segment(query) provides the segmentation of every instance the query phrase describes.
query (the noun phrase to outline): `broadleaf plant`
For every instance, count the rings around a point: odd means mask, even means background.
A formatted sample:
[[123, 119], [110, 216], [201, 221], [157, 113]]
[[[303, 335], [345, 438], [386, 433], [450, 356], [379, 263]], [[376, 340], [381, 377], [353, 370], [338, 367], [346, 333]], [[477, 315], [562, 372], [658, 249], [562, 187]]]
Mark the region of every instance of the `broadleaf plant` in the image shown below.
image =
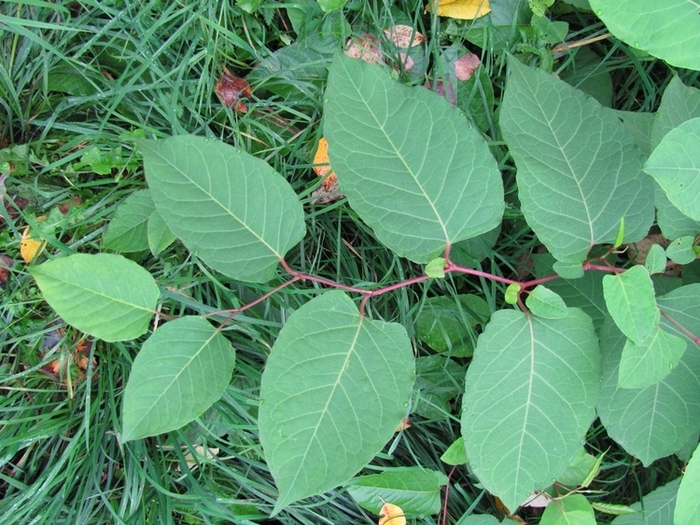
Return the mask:
[[[221, 141], [189, 135], [135, 142], [143, 157], [148, 191], [134, 194], [119, 208], [105, 234], [105, 248], [131, 254], [148, 250], [158, 255], [178, 238], [207, 275], [221, 274], [242, 285], [255, 282], [270, 288], [261, 298], [220, 286], [215, 289], [237, 306], [223, 312], [159, 312], [159, 299], [172, 292], [136, 263], [117, 254], [75, 254], [34, 265], [30, 269], [47, 301], [68, 324], [106, 342], [139, 339], [154, 324], [133, 364], [124, 395], [120, 438], [127, 442], [174, 430], [196, 420], [222, 395], [233, 378], [236, 353], [224, 331], [234, 329], [258, 337], [240, 314], [293, 284], [311, 283], [319, 294], [303, 304], [287, 303], [269, 322], [280, 329], [265, 362], [259, 393], [258, 428], [265, 461], [279, 489], [271, 514], [277, 514], [301, 500], [343, 486], [374, 510], [380, 502], [366, 502], [368, 492], [395, 495], [415, 516], [435, 512], [444, 476], [417, 467], [354, 477], [381, 454], [384, 459], [395, 451], [385, 446], [411, 412], [437, 414], [461, 403], [461, 440], [448, 458], [466, 462], [483, 487], [514, 509], [558, 479], [574, 479], [570, 469], [580, 460], [591, 423], [598, 417], [612, 440], [646, 465], [680, 450], [700, 434], [700, 283], [676, 281], [662, 293], [661, 273], [671, 264], [691, 266], [699, 229], [700, 198], [678, 190], [697, 185], [698, 93], [672, 81], [654, 122], [614, 112], [546, 71], [527, 66], [511, 55], [507, 60], [510, 72], [497, 122], [481, 122], [502, 141], [489, 142], [467, 114], [434, 91], [403, 85], [392, 71], [338, 54], [331, 63], [322, 118], [331, 164], [351, 210], [392, 256], [406, 258], [413, 274], [398, 282], [338, 282], [306, 271], [306, 251], [299, 262], [288, 255], [304, 238], [313, 219], [287, 179], [261, 158]], [[505, 213], [533, 231], [545, 254], [533, 254], [535, 277], [503, 277], [483, 267]], [[617, 253], [648, 236], [656, 208], [659, 228], [675, 243], [644, 261], [622, 259]], [[580, 493], [551, 503], [545, 515], [553, 524], [576, 518], [592, 523], [593, 507]], [[419, 286], [425, 294], [403, 295], [401, 307], [416, 323], [403, 323], [372, 308], [377, 297]], [[679, 497], [678, 525], [696, 518], [695, 488], [669, 484], [664, 502]], [[495, 283], [491, 298], [458, 291], [451, 299], [440, 292], [475, 278]], [[493, 11], [464, 34], [473, 39], [504, 17], [504, 2], [492, 1]], [[518, 172], [504, 195], [505, 165]], [[697, 479], [697, 451], [686, 479]], [[415, 358], [423, 344], [432, 354]], [[356, 253], [371, 270], [370, 258]], [[468, 515], [460, 523], [480, 522]]]

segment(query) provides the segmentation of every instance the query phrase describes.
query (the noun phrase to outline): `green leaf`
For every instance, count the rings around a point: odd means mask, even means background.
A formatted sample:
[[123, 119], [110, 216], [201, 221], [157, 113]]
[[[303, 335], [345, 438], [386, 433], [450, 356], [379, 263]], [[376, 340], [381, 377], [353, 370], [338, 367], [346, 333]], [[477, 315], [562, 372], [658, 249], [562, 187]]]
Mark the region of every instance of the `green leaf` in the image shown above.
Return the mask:
[[700, 220], [700, 118], [694, 118], [681, 124], [666, 134], [644, 165], [644, 170], [652, 176], [659, 184], [672, 204], [687, 216], [696, 221]]
[[[328, 48], [333, 49], [337, 42], [334, 38], [316, 43], [308, 37], [302, 41], [283, 47], [266, 57], [262, 57], [254, 69], [246, 76], [246, 80], [252, 85], [257, 86], [276, 94], [282, 98], [288, 103], [302, 103], [309, 104], [309, 100], [313, 100], [314, 108], [318, 103], [318, 99], [322, 96], [321, 87], [325, 81], [328, 73], [328, 64], [332, 55], [328, 53]], [[301, 5], [297, 3], [295, 8], [287, 8], [290, 17], [297, 16], [299, 21], [313, 26], [315, 14], [306, 10], [309, 5]], [[316, 2], [309, 3], [319, 11], [319, 17], [323, 15]], [[298, 30], [305, 31], [303, 25]], [[300, 15], [292, 15], [296, 11]]]
[[500, 120], [502, 131], [518, 169], [517, 178], [521, 208], [527, 222], [558, 261], [569, 264], [583, 263], [592, 245], [615, 242], [622, 217], [626, 224], [625, 242], [634, 242], [645, 236], [653, 220], [652, 181], [640, 171], [643, 159], [617, 117], [577, 90], [543, 71], [530, 69], [511, 57], [509, 61], [511, 71], [501, 110]]
[[598, 459], [587, 453], [582, 447], [567, 467], [566, 471], [557, 478], [557, 483], [572, 490], [583, 485], [590, 473], [595, 470], [594, 478], [599, 471]]
[[373, 321], [361, 316], [352, 300], [340, 291], [331, 291], [312, 300], [291, 315], [282, 329], [269, 357], [262, 377], [259, 419], [260, 440], [270, 469], [281, 492], [273, 513], [299, 499], [326, 491], [346, 481], [367, 464], [392, 436], [396, 427], [406, 414], [414, 379], [413, 351], [405, 329], [398, 324]]
[[288, 250], [300, 241], [305, 232], [302, 207], [295, 193], [284, 178], [263, 161], [224, 143], [193, 136], [177, 136], [161, 141], [137, 141], [143, 152], [146, 176], [157, 210], [177, 237], [209, 266], [235, 279], [250, 282], [266, 282], [274, 276], [278, 264]]
[[596, 501], [592, 501], [591, 506], [596, 510], [602, 513], [619, 516], [632, 515], [637, 514], [640, 512], [626, 505], [608, 503]]
[[416, 467], [386, 468], [381, 474], [362, 476], [354, 479], [346, 486], [347, 490], [360, 506], [375, 514], [379, 514], [384, 501], [400, 506], [407, 518], [416, 518], [439, 513], [441, 506], [441, 486], [448, 484], [448, 479], [443, 473]]
[[655, 205], [657, 209], [657, 223], [663, 234], [667, 239], [673, 239], [689, 235], [696, 236], [700, 231], [700, 222], [692, 219], [684, 214], [669, 201], [664, 192], [658, 184], [655, 184]]
[[499, 520], [491, 515], [480, 515], [471, 514], [467, 515], [463, 515], [457, 523], [457, 525], [499, 525]]
[[444, 258], [440, 257], [432, 260], [426, 265], [425, 270], [425, 274], [432, 278], [443, 278], [446, 276], [444, 271], [446, 262]]
[[670, 64], [679, 67], [700, 70], [700, 58], [695, 51], [700, 48], [700, 18], [697, 5], [694, 1], [680, 0], [666, 0], [662, 3], [652, 0], [589, 0], [591, 6], [596, 15], [603, 21], [611, 33], [631, 46], [664, 60]]
[[[695, 347], [685, 352], [676, 367], [658, 383], [642, 389], [617, 389], [619, 364], [626, 339], [609, 318], [601, 332], [601, 348], [603, 352], [603, 382], [598, 414], [609, 435], [628, 452], [637, 457], [647, 466], [657, 459], [672, 454], [700, 431], [700, 354]], [[681, 287], [659, 298], [658, 304], [665, 314], [692, 333], [700, 333], [700, 306], [696, 298], [700, 295], [700, 283]], [[681, 337], [686, 337], [663, 315], [660, 323], [664, 330]]]
[[596, 525], [595, 514], [593, 509], [585, 496], [578, 494], [573, 494], [555, 501], [551, 501], [545, 509], [540, 521], [540, 525]]
[[428, 298], [418, 316], [415, 325], [416, 335], [425, 343], [437, 352], [449, 352], [452, 357], [470, 357], [473, 353], [473, 344], [477, 336], [475, 327], [486, 323], [490, 317], [491, 311], [485, 300], [478, 296], [470, 294], [452, 296], [439, 296]]
[[157, 211], [154, 211], [149, 218], [147, 230], [148, 245], [152, 254], [157, 255], [173, 243], [176, 238], [167, 225], [167, 224]]
[[526, 305], [533, 314], [543, 318], [552, 319], [558, 319], [568, 315], [567, 307], [563, 299], [553, 291], [542, 285], [538, 285], [528, 294], [525, 301]]
[[612, 525], [668, 525], [673, 523], [674, 510], [676, 503], [676, 497], [681, 479], [680, 478], [654, 490], [642, 498], [643, 502], [638, 502], [631, 505], [631, 508], [638, 511], [638, 514], [619, 516], [613, 520]]
[[138, 190], [128, 197], [119, 205], [104, 235], [104, 247], [126, 253], [143, 251], [149, 248], [147, 233], [147, 224], [150, 217], [155, 210], [155, 206], [148, 190]]
[[637, 265], [619, 274], [606, 275], [603, 279], [604, 294], [607, 307], [616, 324], [627, 337], [638, 344], [644, 344], [647, 337], [654, 333], [659, 324], [660, 316], [656, 303], [653, 285], [648, 271], [642, 266]]
[[398, 84], [379, 67], [338, 54], [333, 62], [325, 95], [324, 134], [328, 140], [331, 163], [350, 204], [373, 230], [381, 242], [398, 254], [419, 263], [426, 263], [443, 253], [447, 245], [480, 235], [496, 227], [501, 220], [504, 208], [502, 179], [496, 163], [479, 131], [469, 124], [463, 114], [443, 98], [421, 87], [411, 88]]
[[119, 255], [111, 254], [77, 254], [62, 258], [58, 258], [40, 265], [29, 268], [49, 305], [68, 323], [85, 333], [109, 342], [135, 339], [146, 332], [160, 294], [158, 287], [150, 274], [138, 264]]
[[528, 0], [531, 9], [534, 15], [538, 17], [543, 17], [546, 10], [551, 7], [555, 0]]
[[667, 259], [665, 254], [665, 250], [659, 244], [653, 244], [649, 250], [644, 265], [650, 274], [661, 273], [665, 272]]
[[694, 238], [693, 236], [684, 236], [672, 241], [665, 251], [667, 257], [677, 264], [688, 264], [692, 262], [696, 259], [696, 254], [693, 248]]
[[143, 345], [134, 362], [124, 394], [122, 442], [129, 441], [155, 435], [180, 428], [200, 415], [222, 396], [231, 379], [235, 361], [235, 352], [228, 340], [205, 319], [191, 316], [180, 318], [160, 326]]
[[318, 3], [322, 10], [327, 13], [340, 9], [348, 0], [318, 0]]
[[451, 465], [461, 465], [466, 464], [468, 460], [464, 446], [464, 441], [461, 436], [455, 440], [442, 455], [440, 459], [445, 463]]
[[[609, 70], [600, 68], [600, 56], [588, 46], [583, 46], [567, 60], [568, 65], [557, 73], [559, 78], [598, 101], [601, 105], [607, 108], [611, 107], [613, 98], [613, 81]], [[568, 24], [564, 27], [566, 31], [558, 42], [563, 42], [567, 35], [569, 29]]]
[[635, 389], [644, 388], [660, 381], [675, 368], [686, 349], [687, 345], [686, 340], [669, 333], [659, 327], [643, 344], [638, 345], [628, 339], [623, 349], [618, 377], [618, 388], [624, 388]]
[[518, 297], [520, 292], [522, 288], [520, 284], [516, 283], [510, 283], [506, 289], [505, 295], [504, 299], [507, 304], [513, 305], [517, 303]]
[[553, 270], [560, 276], [565, 279], [578, 279], [584, 276], [584, 271], [582, 267], [581, 263], [564, 263], [560, 261], [556, 261], [552, 266]]
[[428, 419], [435, 420], [448, 419], [452, 411], [449, 402], [464, 391], [464, 378], [466, 370], [464, 366], [458, 364], [453, 360], [440, 355], [429, 355], [416, 358], [416, 365], [417, 377], [414, 389], [418, 394], [416, 402], [413, 408], [413, 412]]
[[661, 142], [667, 133], [689, 120], [695, 118], [700, 117], [700, 90], [689, 86], [684, 85], [678, 76], [674, 76], [664, 91], [651, 132], [651, 150], [655, 149]]
[[697, 447], [690, 461], [686, 467], [678, 492], [674, 516], [674, 525], [694, 525], [700, 522], [700, 447]]
[[569, 309], [567, 317], [551, 320], [528, 316], [519, 311], [503, 310], [496, 312], [479, 339], [474, 359], [467, 372], [465, 393], [463, 399], [462, 432], [471, 467], [487, 489], [501, 498], [508, 508], [515, 509], [534, 490], [543, 489], [564, 472], [570, 461], [580, 449], [583, 436], [594, 418], [594, 407], [598, 398], [600, 374], [600, 360], [597, 339], [590, 318], [578, 309]]
[[[651, 144], [652, 125], [657, 121], [655, 113], [613, 110], [613, 112], [622, 122], [626, 132], [628, 133], [638, 147], [641, 153], [644, 157], [648, 157], [651, 153], [652, 149]], [[596, 61], [595, 66], [598, 67], [598, 61]]]
[[[600, 272], [587, 271], [580, 278], [572, 279], [559, 279], [550, 281], [546, 284], [564, 300], [568, 307], [581, 308], [592, 320], [596, 329], [602, 325], [607, 313], [607, 308], [605, 304], [602, 281], [604, 275]], [[551, 254], [532, 254], [538, 279], [552, 274], [552, 264], [554, 260]]]

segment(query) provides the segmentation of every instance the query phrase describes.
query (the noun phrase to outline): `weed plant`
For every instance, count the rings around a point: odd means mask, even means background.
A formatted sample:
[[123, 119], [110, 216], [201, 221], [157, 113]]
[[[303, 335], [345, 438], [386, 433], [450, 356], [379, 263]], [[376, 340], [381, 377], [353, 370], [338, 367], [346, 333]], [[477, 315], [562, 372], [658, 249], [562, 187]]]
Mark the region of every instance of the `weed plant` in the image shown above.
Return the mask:
[[[286, 259], [295, 269], [356, 287], [397, 282], [422, 274], [422, 269], [386, 250], [343, 200], [316, 206], [311, 194], [319, 183], [310, 171], [314, 148], [320, 136], [325, 71], [331, 56], [351, 36], [405, 23], [427, 36], [428, 62], [437, 64], [440, 51], [461, 39], [462, 24], [426, 13], [422, 2], [352, 0], [340, 11], [324, 15], [314, 2], [116, 0], [75, 2], [30, 0], [0, 4], [0, 162], [4, 200], [1, 209], [0, 251], [15, 262], [0, 294], [0, 522], [4, 524], [278, 523], [329, 524], [377, 522], [342, 490], [296, 504], [272, 520], [266, 519], [278, 494], [259, 445], [256, 416], [261, 372], [276, 335], [289, 313], [317, 295], [317, 285], [291, 285], [240, 316], [245, 321], [224, 333], [237, 350], [237, 373], [222, 399], [198, 420], [178, 431], [120, 446], [117, 439], [123, 390], [138, 344], [92, 342], [54, 318], [19, 259], [21, 232], [60, 205], [73, 202], [74, 215], [54, 235], [47, 249], [65, 254], [99, 252], [106, 223], [122, 200], [145, 186], [141, 158], [129, 138], [193, 134], [226, 141], [267, 161], [292, 184], [307, 208], [307, 236]], [[596, 74], [610, 75], [609, 103], [616, 109], [654, 111], [673, 72], [660, 61], [638, 55], [614, 37], [552, 55], [553, 44], [540, 49], [514, 27], [515, 37], [503, 47], [467, 45], [478, 55], [496, 89], [495, 108], [487, 107], [485, 132], [504, 177], [508, 209], [496, 246], [486, 252], [483, 269], [508, 278], [527, 271], [539, 243], [519, 213], [512, 160], [508, 157], [495, 121], [505, 81], [505, 52], [535, 65], [548, 53], [555, 71], [579, 86]], [[452, 523], [468, 511], [497, 514], [501, 510], [464, 467], [450, 470], [439, 457], [460, 434], [456, 399], [450, 412], [435, 404], [439, 418], [411, 417], [411, 428], [398, 434], [373, 465], [419, 465], [452, 475], [444, 514], [413, 523]], [[241, 306], [234, 297], [251, 302], [283, 281], [262, 285], [242, 284], [211, 271], [177, 243], [156, 256], [140, 253], [130, 255], [153, 274], [164, 290], [162, 306], [174, 315], [211, 313]], [[681, 474], [682, 464], [672, 457], [645, 468], [608, 438], [597, 422], [586, 439], [591, 449], [606, 453], [601, 474], [592, 487], [602, 501], [627, 504]], [[471, 277], [451, 276], [430, 285], [421, 283], [371, 301], [372, 316], [402, 323], [413, 337], [412, 324], [426, 297], [475, 292], [495, 308], [503, 301], [504, 285]], [[223, 69], [250, 79], [254, 94], [245, 115], [224, 106], [213, 92]], [[570, 23], [569, 42], [598, 37], [606, 30], [591, 14], [559, 3], [551, 18]], [[317, 61], [278, 60], [275, 72], [260, 66], [275, 60], [274, 52], [292, 45], [316, 50]], [[87, 367], [79, 367], [73, 352], [80, 342], [88, 346]], [[595, 56], [587, 69], [579, 69], [575, 56], [583, 48]], [[686, 85], [698, 85], [697, 73], [680, 72]], [[425, 79], [398, 72], [404, 82], [422, 83]], [[429, 67], [424, 75], [435, 81], [439, 71]], [[527, 523], [538, 522], [538, 510], [532, 510]], [[418, 355], [428, 354], [416, 343]]]

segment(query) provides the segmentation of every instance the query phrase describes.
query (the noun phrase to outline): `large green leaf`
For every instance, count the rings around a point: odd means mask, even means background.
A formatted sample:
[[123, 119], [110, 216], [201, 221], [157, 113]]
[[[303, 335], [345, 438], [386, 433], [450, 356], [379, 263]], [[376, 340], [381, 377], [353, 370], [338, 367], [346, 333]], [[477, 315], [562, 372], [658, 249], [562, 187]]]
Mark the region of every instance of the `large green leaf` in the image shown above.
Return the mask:
[[397, 253], [416, 262], [426, 263], [441, 254], [446, 246], [488, 232], [500, 223], [504, 207], [502, 180], [496, 163], [479, 131], [470, 125], [462, 113], [439, 95], [419, 87], [411, 88], [399, 84], [379, 67], [339, 54], [334, 60], [325, 97], [324, 132], [328, 140], [331, 163], [350, 204], [369, 225], [384, 244]]
[[581, 448], [583, 437], [595, 417], [594, 408], [598, 399], [600, 375], [600, 358], [597, 340], [590, 318], [579, 309], [569, 309], [567, 317], [557, 319], [541, 319], [513, 310], [497, 311], [480, 338], [467, 374], [465, 394], [463, 398], [462, 430], [466, 452], [473, 470], [487, 489], [500, 497], [508, 508], [514, 509], [525, 500], [532, 491], [547, 487], [566, 470], [569, 463]]
[[353, 301], [341, 291], [331, 291], [309, 302], [290, 316], [275, 343], [262, 376], [259, 421], [260, 437], [266, 459], [280, 492], [274, 513], [299, 499], [326, 491], [348, 480], [380, 451], [406, 413], [414, 379], [413, 352], [405, 329], [397, 324], [370, 320], [360, 315]]
[[674, 525], [694, 525], [700, 522], [700, 446], [695, 451], [685, 470], [678, 492], [674, 517]]
[[632, 0], [589, 0], [591, 6], [596, 14], [614, 35], [633, 47], [647, 52], [666, 61], [674, 66], [700, 70], [700, 57], [697, 52], [700, 47], [700, 19], [698, 5], [695, 0]]
[[665, 192], [667, 198], [682, 212], [693, 220], [700, 221], [700, 118], [695, 118], [685, 122], [667, 133], [648, 159], [643, 169], [654, 178]]
[[[603, 383], [598, 413], [610, 436], [631, 454], [637, 457], [647, 466], [659, 458], [672, 454], [700, 431], [700, 355], [695, 344], [686, 350], [675, 368], [659, 382], [641, 389], [618, 389], [619, 364], [626, 338], [609, 319], [601, 332], [601, 347], [603, 351]], [[679, 288], [656, 300], [663, 313], [692, 333], [700, 333], [700, 305], [697, 300], [700, 295], [700, 283]], [[666, 317], [661, 316], [661, 328], [680, 337], [686, 338]]]
[[138, 145], [143, 152], [146, 176], [156, 207], [174, 234], [209, 266], [235, 279], [250, 282], [265, 282], [273, 277], [278, 264], [288, 250], [301, 240], [305, 232], [302, 207], [296, 195], [284, 178], [263, 161], [224, 143], [193, 136], [179, 136], [160, 141], [139, 141]]
[[137, 338], [146, 332], [160, 294], [159, 290], [153, 278], [144, 268], [120, 255], [108, 254], [77, 254], [67, 257], [59, 258], [29, 269], [49, 304], [65, 321], [88, 334], [106, 341], [123, 341]]
[[641, 502], [633, 503], [631, 507], [640, 512], [638, 514], [619, 516], [613, 520], [612, 525], [669, 525], [673, 523], [673, 519], [676, 500], [678, 490], [681, 479], [679, 478], [666, 484], [656, 489], [643, 497]]
[[160, 326], [143, 345], [134, 362], [124, 394], [122, 442], [133, 440], [177, 429], [196, 418], [220, 398], [230, 381], [235, 362], [235, 352], [228, 340], [205, 319], [197, 317], [183, 317]]
[[517, 179], [522, 211], [528, 223], [555, 258], [563, 263], [578, 264], [584, 260], [593, 245], [615, 241], [622, 218], [625, 222], [625, 242], [634, 242], [645, 236], [653, 220], [652, 180], [640, 170], [643, 158], [619, 120], [612, 112], [604, 110], [597, 102], [544, 71], [531, 69], [510, 58], [511, 72], [501, 110], [501, 127], [518, 169]]
[[644, 266], [637, 265], [620, 274], [606, 275], [603, 279], [604, 294], [607, 307], [616, 324], [625, 335], [637, 344], [642, 344], [646, 342], [646, 338], [656, 331], [660, 320], [660, 314], [656, 304], [653, 284], [648, 271]]
[[362, 476], [352, 480], [346, 487], [351, 496], [364, 508], [375, 514], [379, 514], [384, 501], [400, 506], [407, 518], [427, 516], [439, 513], [441, 506], [441, 486], [447, 485], [449, 479], [441, 472], [429, 470], [418, 467], [399, 467], [385, 470], [379, 474]]

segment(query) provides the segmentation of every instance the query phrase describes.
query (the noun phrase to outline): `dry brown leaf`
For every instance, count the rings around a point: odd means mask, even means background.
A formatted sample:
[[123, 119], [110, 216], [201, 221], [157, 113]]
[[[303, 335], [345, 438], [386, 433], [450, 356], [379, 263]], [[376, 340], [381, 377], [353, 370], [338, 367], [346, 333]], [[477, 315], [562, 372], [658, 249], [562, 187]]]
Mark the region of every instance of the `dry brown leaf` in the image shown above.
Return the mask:
[[469, 53], [464, 55], [455, 61], [454, 64], [455, 76], [460, 80], [468, 80], [476, 69], [481, 63], [479, 57], [473, 53]]
[[248, 82], [244, 79], [236, 77], [226, 72], [218, 78], [214, 91], [225, 106], [234, 108], [237, 111], [245, 114], [248, 110], [246, 104], [239, 99], [244, 98], [250, 98], [252, 95], [252, 91]]
[[424, 42], [426, 38], [424, 35], [414, 30], [411, 26], [399, 24], [392, 27], [392, 28], [384, 30], [384, 32], [392, 43], [400, 48], [404, 49], [417, 46]]
[[383, 58], [383, 54], [379, 49], [379, 43], [377, 39], [366, 33], [361, 35], [347, 40], [344, 53], [351, 58], [363, 60], [363, 61], [374, 64], [378, 64]]
[[637, 264], [644, 264], [650, 249], [654, 244], [658, 244], [665, 248], [669, 246], [670, 242], [661, 233], [655, 234], [653, 233], [648, 235], [644, 238], [634, 243], [623, 245], [629, 258]]
[[10, 272], [14, 264], [14, 262], [12, 258], [6, 255], [0, 255], [0, 289], [5, 289], [9, 278]]
[[403, 66], [403, 70], [408, 73], [413, 67], [415, 62], [414, 61], [412, 57], [405, 53], [401, 52], [402, 53], [399, 53], [400, 60]]
[[[491, 10], [488, 0], [440, 0], [438, 4], [437, 15], [464, 20], [472, 20], [487, 15]], [[430, 12], [432, 10], [436, 0], [431, 0], [427, 8]]]
[[388, 503], [384, 503], [380, 511], [380, 518], [377, 525], [406, 525], [406, 519], [403, 511], [399, 506]]

